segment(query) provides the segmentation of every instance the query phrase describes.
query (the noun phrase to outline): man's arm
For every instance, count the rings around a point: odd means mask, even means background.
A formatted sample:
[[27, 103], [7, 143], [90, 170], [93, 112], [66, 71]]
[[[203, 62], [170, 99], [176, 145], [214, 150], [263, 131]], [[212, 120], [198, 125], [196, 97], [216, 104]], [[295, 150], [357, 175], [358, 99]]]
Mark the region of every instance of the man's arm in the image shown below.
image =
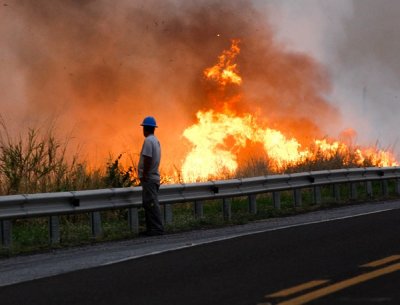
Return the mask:
[[152, 157], [147, 156], [143, 155], [143, 166], [144, 164], [143, 170], [143, 174], [142, 178], [145, 182], [148, 179], [150, 170], [152, 163]]

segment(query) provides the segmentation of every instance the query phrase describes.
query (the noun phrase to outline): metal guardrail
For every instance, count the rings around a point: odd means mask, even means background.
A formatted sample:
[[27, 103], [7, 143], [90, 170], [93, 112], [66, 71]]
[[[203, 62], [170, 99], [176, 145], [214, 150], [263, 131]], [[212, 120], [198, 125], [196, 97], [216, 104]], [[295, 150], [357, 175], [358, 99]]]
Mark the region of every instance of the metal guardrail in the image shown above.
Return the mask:
[[[267, 176], [196, 183], [164, 185], [160, 186], [159, 197], [160, 202], [164, 207], [164, 216], [167, 223], [172, 221], [172, 215], [171, 204], [185, 202], [194, 202], [195, 216], [203, 217], [203, 202], [207, 200], [222, 199], [224, 217], [229, 219], [231, 215], [230, 206], [230, 198], [249, 196], [249, 211], [256, 214], [256, 194], [272, 193], [275, 208], [280, 208], [280, 191], [294, 190], [294, 205], [301, 205], [301, 196], [300, 189], [305, 188], [314, 188], [314, 201], [317, 203], [321, 201], [320, 185], [333, 185], [335, 197], [338, 201], [340, 195], [339, 184], [350, 183], [350, 197], [357, 197], [355, 182], [366, 182], [366, 190], [368, 194], [372, 193], [371, 182], [377, 180], [387, 181], [391, 179], [396, 179], [396, 193], [400, 194], [400, 167], [387, 167], [385, 168], [362, 168], [331, 170]], [[95, 237], [101, 234], [101, 221], [99, 211], [106, 210], [129, 208], [129, 221], [132, 231], [138, 232], [139, 227], [138, 210], [141, 206], [142, 187], [131, 187], [129, 188], [122, 188], [35, 194], [0, 196], [0, 244], [6, 245], [11, 242], [11, 224], [10, 220], [24, 218], [50, 216], [50, 238], [52, 242], [59, 243], [59, 234], [58, 215], [91, 212], [92, 230]], [[387, 183], [383, 183], [383, 193], [387, 192]]]

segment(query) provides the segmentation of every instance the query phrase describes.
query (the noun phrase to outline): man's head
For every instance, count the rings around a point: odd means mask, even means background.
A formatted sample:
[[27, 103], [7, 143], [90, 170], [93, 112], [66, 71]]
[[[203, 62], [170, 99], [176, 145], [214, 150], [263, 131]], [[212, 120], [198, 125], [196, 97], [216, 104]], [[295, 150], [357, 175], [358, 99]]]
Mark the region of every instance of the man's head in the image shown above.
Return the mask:
[[156, 127], [148, 126], [143, 126], [143, 135], [146, 137], [151, 134], [154, 134], [155, 128]]
[[151, 116], [147, 116], [149, 117], [145, 117], [141, 125], [142, 127], [143, 125], [143, 133], [145, 137], [146, 137], [151, 134], [154, 134], [155, 128], [159, 127], [157, 126], [155, 118]]

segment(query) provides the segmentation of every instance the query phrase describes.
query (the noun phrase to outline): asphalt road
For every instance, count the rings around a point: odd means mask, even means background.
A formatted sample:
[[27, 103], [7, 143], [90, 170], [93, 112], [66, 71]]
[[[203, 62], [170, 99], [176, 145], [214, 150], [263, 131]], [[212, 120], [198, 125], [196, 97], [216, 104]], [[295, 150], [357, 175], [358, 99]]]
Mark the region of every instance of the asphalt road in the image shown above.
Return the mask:
[[1, 305], [44, 304], [108, 304], [147, 304], [230, 304], [281, 304], [285, 305], [310, 304], [400, 304], [400, 210], [396, 209], [362, 216], [293, 227], [249, 235], [144, 257], [105, 266], [82, 270], [12, 285], [0, 287], [0, 300]]

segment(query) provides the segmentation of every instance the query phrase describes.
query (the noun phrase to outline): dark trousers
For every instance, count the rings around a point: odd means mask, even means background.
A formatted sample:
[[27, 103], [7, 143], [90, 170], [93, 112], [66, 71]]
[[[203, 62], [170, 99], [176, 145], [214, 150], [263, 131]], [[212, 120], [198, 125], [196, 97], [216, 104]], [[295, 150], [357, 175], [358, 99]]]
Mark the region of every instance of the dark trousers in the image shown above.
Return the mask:
[[143, 205], [145, 212], [145, 216], [147, 231], [152, 232], [164, 232], [164, 229], [161, 216], [161, 212], [159, 203], [158, 198], [158, 191], [160, 186], [158, 181], [146, 180], [148, 181], [141, 181], [142, 189], [142, 197]]

